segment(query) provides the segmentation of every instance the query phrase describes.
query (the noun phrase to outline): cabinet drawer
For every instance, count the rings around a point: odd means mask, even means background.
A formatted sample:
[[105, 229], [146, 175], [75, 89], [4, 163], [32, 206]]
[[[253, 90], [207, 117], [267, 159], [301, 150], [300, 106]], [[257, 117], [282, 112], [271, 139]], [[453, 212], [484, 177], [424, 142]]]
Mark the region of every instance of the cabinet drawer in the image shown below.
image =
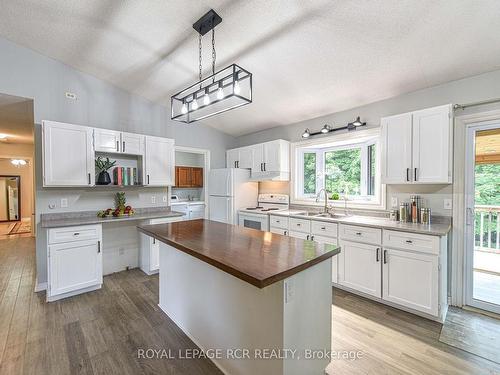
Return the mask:
[[384, 243], [384, 247], [392, 247], [422, 252], [432, 254], [439, 254], [439, 247], [440, 245], [438, 236], [434, 236], [417, 234], [397, 231], [384, 230], [383, 237]]
[[101, 225], [88, 225], [84, 226], [76, 226], [48, 229], [48, 243], [52, 244], [68, 242], [76, 241], [93, 240], [93, 239], [98, 240], [101, 238]]
[[341, 239], [350, 240], [358, 242], [364, 242], [372, 244], [380, 245], [382, 237], [381, 229], [365, 227], [350, 225], [346, 225], [340, 224], [339, 236]]
[[289, 223], [289, 218], [287, 217], [279, 216], [275, 216], [271, 215], [270, 218], [270, 226], [273, 227], [277, 228], [288, 229]]
[[289, 227], [290, 231], [296, 231], [310, 234], [311, 225], [311, 221], [309, 220], [293, 218], [289, 218]]
[[314, 235], [324, 236], [336, 238], [339, 235], [337, 234], [338, 228], [338, 224], [336, 223], [325, 222], [319, 221], [312, 221], [311, 224], [311, 233]]
[[278, 234], [285, 236], [289, 235], [288, 234], [288, 230], [286, 229], [281, 228], [277, 227], [271, 227], [270, 230], [271, 233]]

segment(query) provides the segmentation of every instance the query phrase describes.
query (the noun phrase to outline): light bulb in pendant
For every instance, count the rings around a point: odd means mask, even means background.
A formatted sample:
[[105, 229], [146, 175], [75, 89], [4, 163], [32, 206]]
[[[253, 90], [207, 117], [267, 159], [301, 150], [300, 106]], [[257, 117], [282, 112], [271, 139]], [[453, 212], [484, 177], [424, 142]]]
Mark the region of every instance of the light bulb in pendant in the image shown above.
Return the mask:
[[207, 92], [206, 92], [204, 96], [203, 101], [204, 105], [209, 105], [210, 103], [210, 98]]
[[196, 99], [194, 99], [192, 103], [192, 108], [193, 110], [197, 110], [198, 108], [198, 103]]
[[239, 94], [241, 90], [240, 87], [239, 82], [237, 81], [234, 82], [234, 86], [233, 90], [235, 94]]
[[181, 113], [184, 114], [186, 114], [188, 110], [186, 102], [185, 104], [184, 102], [181, 109]]
[[217, 99], [221, 100], [222, 99], [223, 99], [225, 95], [224, 94], [222, 87], [219, 87], [217, 91]]

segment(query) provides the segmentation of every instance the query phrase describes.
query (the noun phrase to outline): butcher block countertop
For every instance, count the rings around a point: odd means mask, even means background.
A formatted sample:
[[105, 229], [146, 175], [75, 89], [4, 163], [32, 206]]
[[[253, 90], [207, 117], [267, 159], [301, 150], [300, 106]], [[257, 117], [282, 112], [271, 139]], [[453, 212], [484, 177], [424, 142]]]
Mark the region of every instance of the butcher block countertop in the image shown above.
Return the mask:
[[330, 258], [340, 253], [340, 247], [281, 235], [203, 219], [164, 224], [144, 225], [137, 226], [139, 231], [203, 261], [259, 288], [263, 288], [291, 276]]

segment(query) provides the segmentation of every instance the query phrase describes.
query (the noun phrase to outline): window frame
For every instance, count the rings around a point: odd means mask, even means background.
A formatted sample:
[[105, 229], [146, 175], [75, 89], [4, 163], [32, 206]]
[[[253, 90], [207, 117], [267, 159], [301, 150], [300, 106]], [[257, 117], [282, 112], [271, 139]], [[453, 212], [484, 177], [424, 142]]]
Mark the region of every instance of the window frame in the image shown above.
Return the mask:
[[[370, 174], [370, 155], [367, 155], [370, 145], [375, 145], [375, 195], [373, 200], [347, 198], [349, 208], [377, 209], [386, 209], [386, 185], [381, 183], [381, 149], [380, 128], [371, 128], [366, 130], [344, 133], [296, 142], [291, 144], [291, 166], [290, 191], [291, 195], [290, 199], [292, 204], [319, 206], [324, 203], [319, 202], [315, 202], [316, 194], [303, 194], [304, 186], [304, 171], [303, 158], [305, 153], [316, 152], [316, 174], [320, 176], [317, 181], [316, 186], [316, 192], [324, 186], [324, 178], [323, 174], [326, 152], [342, 149], [357, 148], [361, 147], [361, 179], [362, 193], [365, 198], [368, 194], [368, 181]], [[344, 199], [336, 201], [330, 199], [328, 203], [335, 207], [344, 207]], [[321, 147], [322, 145], [332, 143], [331, 147]], [[321, 153], [322, 157], [318, 157]]]

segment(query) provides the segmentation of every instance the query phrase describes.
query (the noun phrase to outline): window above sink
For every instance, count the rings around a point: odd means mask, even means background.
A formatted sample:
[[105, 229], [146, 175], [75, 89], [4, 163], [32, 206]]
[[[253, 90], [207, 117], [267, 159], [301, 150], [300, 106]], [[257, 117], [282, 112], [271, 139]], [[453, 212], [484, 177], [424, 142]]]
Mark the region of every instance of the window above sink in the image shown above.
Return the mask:
[[[292, 203], [319, 206], [324, 205], [324, 197], [321, 195], [319, 202], [315, 202], [317, 194], [323, 188], [327, 190], [329, 194], [328, 204], [337, 207], [344, 207], [346, 199], [348, 208], [364, 208], [381, 209], [385, 208], [385, 186], [380, 183], [380, 130], [376, 128], [362, 131], [350, 132], [299, 142], [292, 145], [292, 162], [291, 197]], [[339, 199], [332, 199], [335, 192]]]

